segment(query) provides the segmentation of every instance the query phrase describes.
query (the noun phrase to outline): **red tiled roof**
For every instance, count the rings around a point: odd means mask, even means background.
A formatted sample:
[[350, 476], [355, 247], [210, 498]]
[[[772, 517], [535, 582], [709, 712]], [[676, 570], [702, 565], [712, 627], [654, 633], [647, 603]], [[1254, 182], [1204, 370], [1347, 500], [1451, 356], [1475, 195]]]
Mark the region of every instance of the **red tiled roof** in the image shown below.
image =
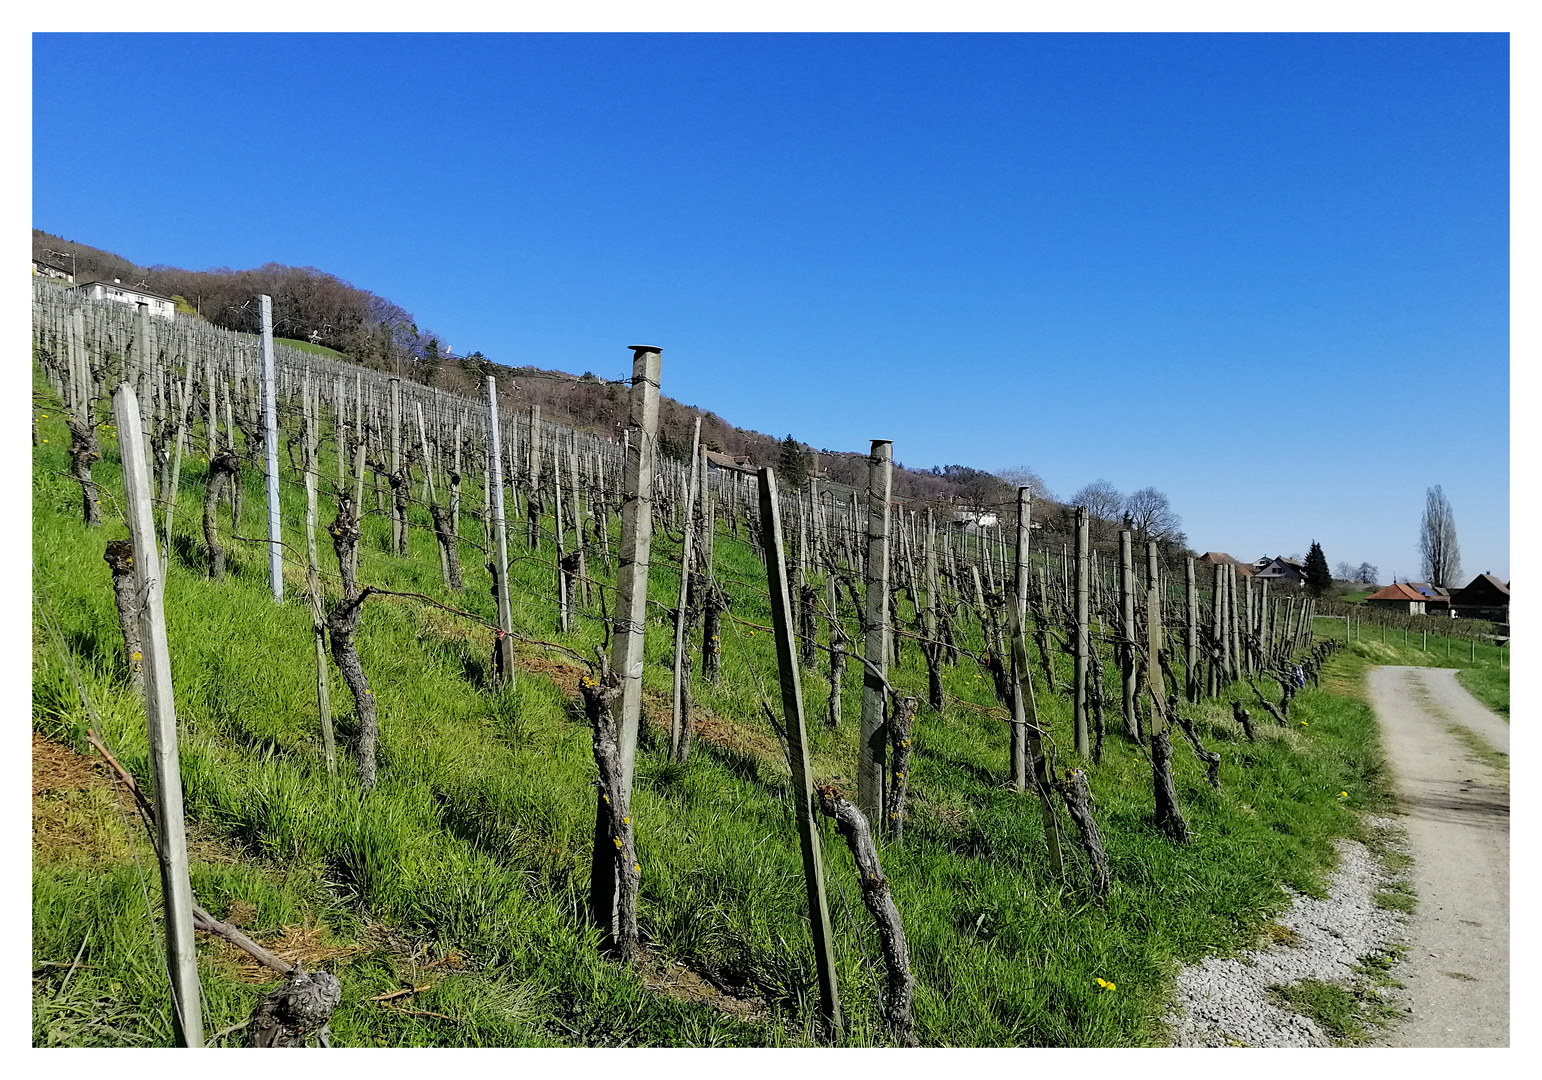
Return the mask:
[[1366, 600], [1424, 601], [1428, 599], [1405, 583], [1394, 583], [1367, 597]]

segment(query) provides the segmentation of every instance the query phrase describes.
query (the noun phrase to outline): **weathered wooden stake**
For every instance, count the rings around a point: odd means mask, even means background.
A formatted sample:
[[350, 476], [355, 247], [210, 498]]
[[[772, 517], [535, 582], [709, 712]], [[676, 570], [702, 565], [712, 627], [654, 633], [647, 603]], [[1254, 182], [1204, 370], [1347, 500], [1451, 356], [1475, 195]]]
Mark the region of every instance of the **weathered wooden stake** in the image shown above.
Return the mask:
[[335, 740], [329, 694], [326, 640], [326, 624], [319, 571], [319, 554], [317, 538], [319, 468], [318, 464], [319, 426], [318, 407], [307, 378], [303, 393], [304, 453], [306, 504], [305, 535], [307, 558], [307, 591], [313, 618], [313, 638], [319, 718], [325, 764], [329, 777], [336, 774]]
[[687, 642], [689, 589], [692, 571], [695, 525], [694, 505], [698, 480], [699, 444], [701, 417], [697, 414], [693, 430], [690, 475], [687, 488], [683, 540], [680, 553], [680, 577], [675, 614], [671, 725], [671, 759], [682, 762], [682, 733], [686, 720]]
[[486, 375], [484, 385], [488, 403], [490, 490], [495, 552], [494, 579], [499, 630], [494, 654], [497, 660], [494, 676], [500, 686], [512, 692], [516, 682], [512, 633], [512, 614], [508, 575], [507, 535], [504, 509], [504, 496], [496, 381], [494, 376]]
[[282, 602], [284, 594], [278, 465], [278, 424], [274, 372], [271, 297], [260, 294], [259, 299], [261, 375], [262, 379], [263, 409], [270, 589], [275, 601]]
[[177, 726], [164, 611], [164, 570], [157, 554], [151, 490], [137, 398], [131, 385], [124, 381], [113, 394], [113, 409], [122, 459], [126, 514], [132, 541], [137, 594], [144, 599], [139, 608], [145, 675], [149, 745], [157, 828], [157, 853], [161, 869], [167, 962], [173, 994], [173, 1024], [177, 1045], [197, 1048], [204, 1044], [193, 922], [193, 899], [190, 885], [182, 791], [177, 748]]
[[1196, 585], [1195, 560], [1190, 556], [1186, 561], [1186, 595], [1185, 672], [1187, 698], [1192, 704], [1200, 701], [1200, 684], [1196, 669], [1198, 658], [1198, 594]]
[[1119, 534], [1121, 619], [1120, 645], [1118, 655], [1121, 675], [1122, 709], [1125, 733], [1131, 740], [1138, 742], [1142, 739], [1136, 701], [1136, 649], [1135, 592], [1132, 535], [1129, 530], [1121, 530]]
[[1020, 673], [1016, 692], [1013, 696], [1013, 724], [1024, 731], [1033, 788], [1040, 802], [1051, 869], [1056, 880], [1061, 880], [1064, 872], [1059, 823], [1050, 792], [1050, 768], [1044, 749], [1036, 711], [1036, 702], [1026, 656], [1026, 632], [1021, 620], [1016, 620], [1011, 633], [1014, 667]]
[[[631, 347], [634, 354], [628, 421], [629, 442], [626, 456], [621, 517], [622, 532], [612, 624], [610, 667], [621, 685], [617, 738], [622, 790], [630, 800], [641, 711], [643, 659], [649, 557], [651, 549], [654, 454], [657, 438], [661, 354], [658, 348], [640, 345]], [[594, 857], [591, 868], [591, 906], [595, 920], [610, 935], [616, 926], [617, 900], [614, 866], [606, 847], [610, 844], [603, 804], [597, 808]]]
[[775, 471], [765, 466], [758, 471], [759, 508], [776, 645], [784, 727], [792, 770], [791, 785], [805, 879], [810, 922], [821, 998], [821, 1019], [828, 1037], [838, 1037], [842, 1026], [831, 931], [818, 832], [814, 819], [814, 791], [803, 710], [800, 672], [793, 639], [793, 612], [787, 576]]
[[1089, 512], [1086, 506], [1077, 506], [1075, 512], [1076, 536], [1075, 593], [1074, 745], [1076, 754], [1085, 759], [1091, 756], [1090, 731], [1088, 713], [1088, 654], [1090, 646], [1089, 623]]
[[873, 439], [869, 458], [867, 552], [865, 580], [865, 623], [863, 693], [857, 769], [858, 806], [869, 821], [879, 819], [882, 812], [886, 747], [884, 731], [890, 630], [888, 597], [890, 585], [889, 545], [892, 462], [892, 442]]

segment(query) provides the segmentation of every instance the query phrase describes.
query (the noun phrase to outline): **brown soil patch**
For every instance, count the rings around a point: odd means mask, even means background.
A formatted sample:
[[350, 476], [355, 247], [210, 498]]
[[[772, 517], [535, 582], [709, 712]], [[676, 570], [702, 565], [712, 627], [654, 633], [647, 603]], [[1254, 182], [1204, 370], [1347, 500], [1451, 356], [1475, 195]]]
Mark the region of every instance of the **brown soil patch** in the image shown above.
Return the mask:
[[653, 954], [644, 952], [639, 957], [639, 970], [648, 989], [682, 1001], [705, 1004], [741, 1021], [752, 1022], [769, 1017], [771, 1010], [762, 998], [737, 996], [720, 988], [697, 972], [678, 963], [665, 960]]
[[[328, 928], [318, 922], [283, 926], [263, 935], [249, 934], [255, 941], [290, 963], [296, 963], [308, 970], [313, 970], [323, 964], [361, 951], [365, 947], [358, 945], [342, 945], [333, 941]], [[260, 963], [244, 951], [222, 938], [212, 935], [202, 935], [199, 940], [207, 942], [235, 969], [242, 981], [255, 984], [276, 982], [281, 978], [278, 972]]]
[[694, 712], [695, 735], [697, 739], [719, 745], [739, 753], [764, 759], [768, 765], [785, 767], [782, 749], [774, 737], [765, 733], [751, 730], [726, 718], [697, 708]]
[[69, 747], [32, 732], [32, 814], [34, 859], [49, 862], [109, 862], [127, 858], [131, 853], [128, 816], [134, 813], [131, 798], [108, 778], [104, 764], [98, 759], [79, 754]]
[[93, 757], [89, 758], [64, 745], [48, 739], [35, 731], [32, 734], [32, 793], [34, 797], [42, 793], [78, 790], [101, 784], [105, 781], [105, 770], [101, 761]]
[[579, 680], [590, 672], [586, 669], [573, 662], [554, 659], [548, 655], [517, 652], [516, 657], [517, 666], [521, 669], [547, 678], [559, 687], [568, 699], [576, 700], [581, 696], [578, 687]]

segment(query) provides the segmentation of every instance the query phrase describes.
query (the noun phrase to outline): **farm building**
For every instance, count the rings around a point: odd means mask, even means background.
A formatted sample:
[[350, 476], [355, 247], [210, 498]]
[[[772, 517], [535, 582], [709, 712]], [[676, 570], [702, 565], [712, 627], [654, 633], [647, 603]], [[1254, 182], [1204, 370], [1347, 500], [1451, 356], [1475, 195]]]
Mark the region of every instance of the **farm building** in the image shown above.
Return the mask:
[[703, 452], [707, 460], [709, 468], [754, 475], [756, 470], [747, 455], [732, 455], [717, 451], [707, 450]]
[[1508, 610], [1510, 599], [1509, 584], [1501, 582], [1491, 574], [1484, 572], [1466, 586], [1451, 595], [1450, 601], [1454, 616], [1460, 618], [1477, 619], [1508, 624]]
[[1430, 615], [1445, 616], [1452, 615], [1450, 596], [1450, 590], [1427, 583], [1411, 583], [1405, 583], [1425, 597], [1426, 606], [1425, 613]]
[[73, 275], [68, 271], [37, 259], [32, 259], [32, 273], [37, 276], [59, 279], [73, 283]]
[[1219, 552], [1207, 552], [1197, 560], [1197, 564], [1202, 567], [1212, 567], [1216, 565], [1229, 565], [1235, 567], [1238, 576], [1250, 576], [1254, 574], [1255, 568], [1253, 564], [1241, 562], [1228, 554]]
[[175, 316], [175, 300], [153, 292], [141, 286], [131, 286], [123, 284], [120, 279], [115, 278], [110, 282], [97, 280], [80, 284], [73, 289], [87, 299], [114, 301], [127, 304], [145, 304], [150, 315], [172, 320]]
[[1365, 602], [1368, 606], [1410, 614], [1426, 614], [1426, 597], [1406, 583], [1393, 583], [1366, 598]]
[[1280, 585], [1292, 585], [1299, 586], [1304, 583], [1304, 566], [1295, 560], [1280, 556], [1272, 558], [1265, 558], [1254, 564], [1255, 569], [1253, 576], [1258, 580]]

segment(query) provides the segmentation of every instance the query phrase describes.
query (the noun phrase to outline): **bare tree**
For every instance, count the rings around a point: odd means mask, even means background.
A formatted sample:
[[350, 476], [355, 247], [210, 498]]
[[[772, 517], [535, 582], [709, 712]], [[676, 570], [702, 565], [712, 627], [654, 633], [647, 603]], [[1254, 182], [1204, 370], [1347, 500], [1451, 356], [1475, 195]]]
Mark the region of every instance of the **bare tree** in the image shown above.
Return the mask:
[[1379, 579], [1379, 568], [1367, 562], [1362, 562], [1355, 572], [1354, 580], [1363, 584], [1376, 585]]
[[1452, 509], [1439, 484], [1427, 489], [1425, 510], [1422, 518], [1420, 536], [1421, 573], [1428, 582], [1438, 587], [1449, 587], [1460, 579], [1461, 572], [1459, 548]]
[[996, 476], [1005, 481], [1014, 488], [1027, 486], [1035, 500], [1052, 500], [1053, 498], [1042, 478], [1034, 471], [1026, 465], [1018, 465], [1000, 469], [995, 472]]
[[1124, 501], [1124, 519], [1137, 540], [1166, 540], [1178, 532], [1182, 520], [1172, 509], [1167, 496], [1153, 487], [1147, 487], [1133, 493]]
[[1351, 582], [1356, 581], [1355, 572], [1355, 568], [1348, 561], [1342, 560], [1335, 564], [1333, 572], [1333, 577], [1337, 580]]
[[1071, 496], [1068, 505], [1077, 506], [1086, 506], [1091, 516], [1089, 526], [1092, 533], [1100, 539], [1106, 539], [1111, 530], [1111, 525], [1119, 521], [1124, 510], [1125, 498], [1107, 479], [1100, 479], [1088, 484]]

